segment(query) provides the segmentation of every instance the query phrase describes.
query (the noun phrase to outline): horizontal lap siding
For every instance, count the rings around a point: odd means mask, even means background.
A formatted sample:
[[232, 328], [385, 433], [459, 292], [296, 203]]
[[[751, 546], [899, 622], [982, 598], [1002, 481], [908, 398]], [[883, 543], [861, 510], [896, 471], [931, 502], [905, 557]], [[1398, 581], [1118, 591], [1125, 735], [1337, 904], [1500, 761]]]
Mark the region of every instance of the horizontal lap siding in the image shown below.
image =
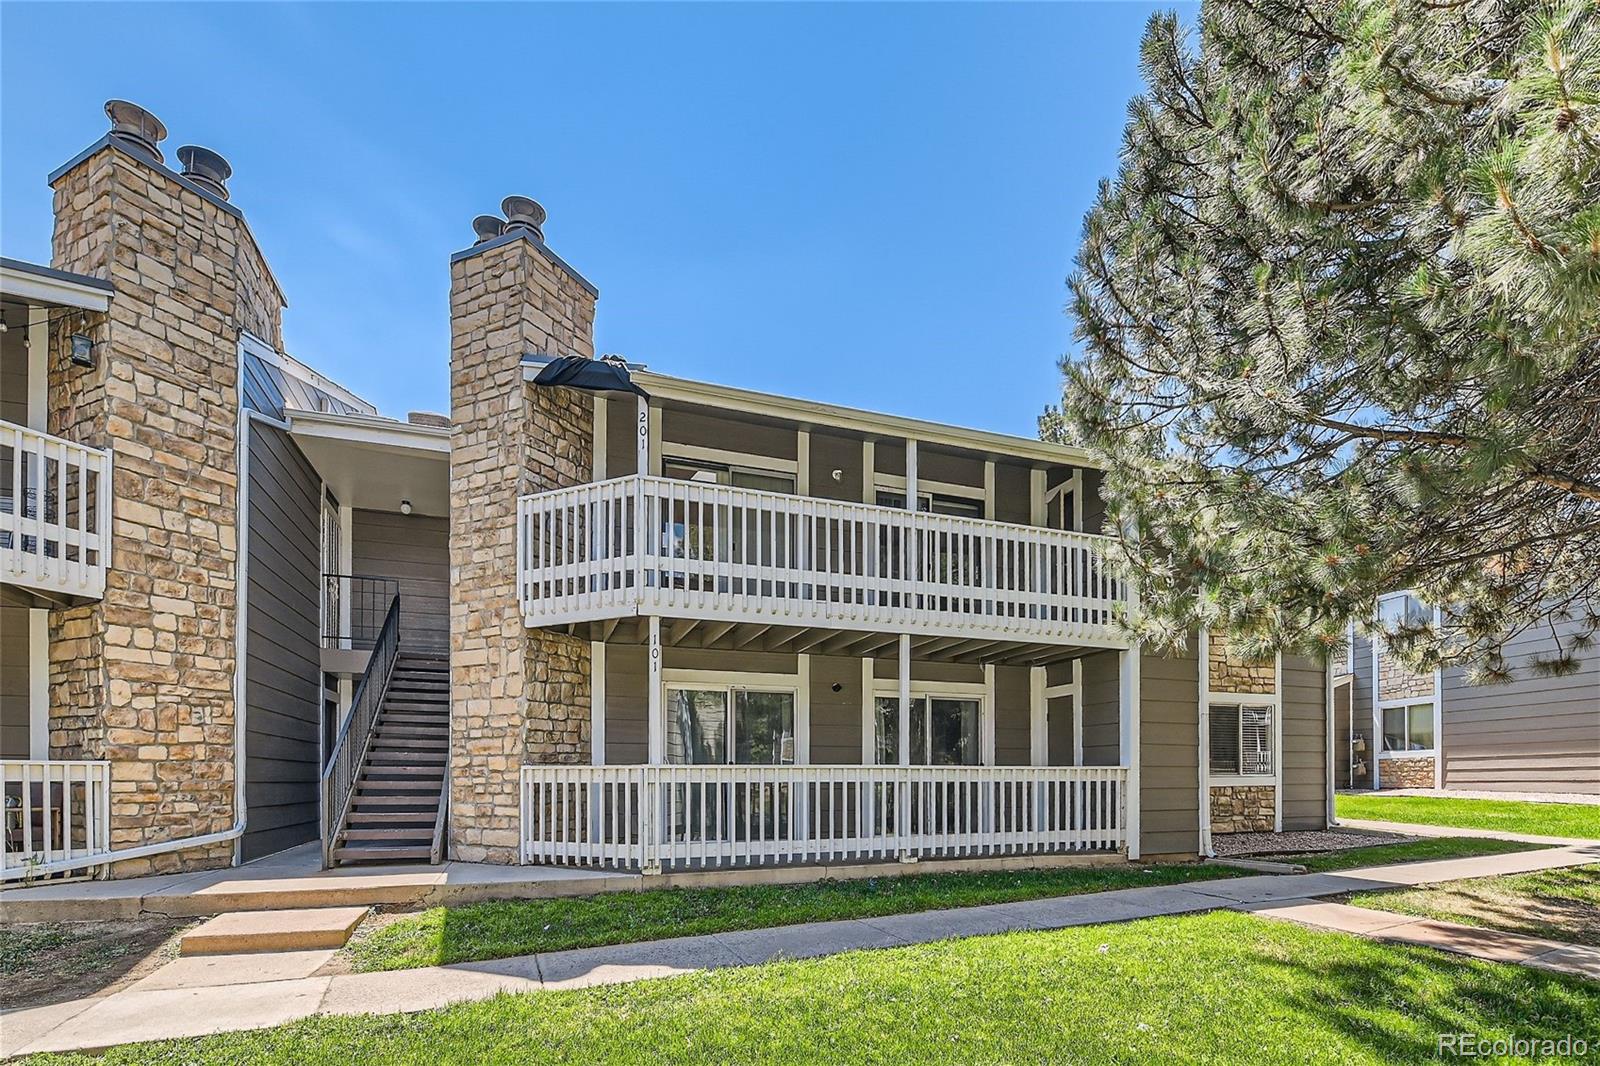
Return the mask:
[[1031, 764], [1030, 721], [1030, 706], [1031, 698], [1029, 668], [1001, 666], [995, 669], [995, 761], [997, 765], [1025, 766]]
[[1326, 828], [1327, 778], [1327, 698], [1324, 667], [1317, 661], [1303, 657], [1285, 655], [1282, 660], [1283, 822], [1285, 831]]
[[247, 860], [318, 838], [321, 689], [319, 623], [320, 521], [320, 482], [314, 470], [286, 435], [274, 428], [254, 423], [250, 430], [250, 453], [245, 735], [245, 793], [248, 819], [242, 847]]
[[[1183, 653], [1167, 656], [1143, 653], [1140, 665], [1140, 744], [1141, 850], [1144, 855], [1198, 854], [1199, 843], [1198, 754], [1198, 660], [1192, 644]], [[1115, 654], [1104, 657], [1116, 662]]]
[[1119, 654], [1113, 650], [1089, 655], [1083, 658], [1083, 765], [1120, 765]]
[[352, 512], [352, 572], [357, 575], [396, 579], [401, 599], [401, 630], [403, 646], [431, 649], [448, 648], [449, 604], [449, 581], [448, 518], [357, 509]]
[[26, 759], [30, 753], [29, 722], [30, 692], [30, 608], [6, 604], [0, 606], [0, 719], [0, 757]]
[[[813, 656], [811, 660], [811, 761], [816, 764], [860, 764], [862, 760], [862, 704], [860, 660], [855, 658]], [[834, 684], [841, 686], [838, 693], [831, 691]]]
[[[1516, 791], [1549, 791], [1600, 794], [1600, 648], [1578, 651], [1579, 671], [1563, 677], [1531, 677], [1529, 666], [1531, 658], [1552, 653], [1556, 646], [1547, 628], [1541, 627], [1518, 636], [1506, 649], [1514, 680], [1504, 685], [1470, 685], [1462, 668], [1446, 670], [1443, 680], [1443, 742], [1446, 788]], [[1557, 633], [1567, 640], [1577, 628], [1576, 622], [1556, 622]]]

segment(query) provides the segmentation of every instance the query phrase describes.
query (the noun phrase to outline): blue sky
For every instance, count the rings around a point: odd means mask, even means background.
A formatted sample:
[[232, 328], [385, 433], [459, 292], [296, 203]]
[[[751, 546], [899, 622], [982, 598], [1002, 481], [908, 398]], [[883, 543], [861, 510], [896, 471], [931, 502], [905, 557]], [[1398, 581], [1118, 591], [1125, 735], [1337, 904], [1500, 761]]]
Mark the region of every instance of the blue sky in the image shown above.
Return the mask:
[[684, 376], [1033, 436], [1037, 413], [1059, 393], [1056, 359], [1071, 348], [1064, 282], [1097, 181], [1114, 171], [1127, 98], [1138, 91], [1137, 43], [1152, 5], [524, 5], [330, 4], [46, 5], [6, 3], [0, 16], [0, 251], [48, 262], [50, 206], [44, 175], [104, 132], [103, 100], [122, 96], [148, 107], [168, 124], [167, 159], [185, 142], [218, 149], [236, 170], [230, 186], [287, 293], [286, 347], [392, 413], [447, 407], [448, 254], [471, 243], [470, 219], [512, 193], [534, 196], [547, 207], [546, 241], [600, 288], [597, 347]]

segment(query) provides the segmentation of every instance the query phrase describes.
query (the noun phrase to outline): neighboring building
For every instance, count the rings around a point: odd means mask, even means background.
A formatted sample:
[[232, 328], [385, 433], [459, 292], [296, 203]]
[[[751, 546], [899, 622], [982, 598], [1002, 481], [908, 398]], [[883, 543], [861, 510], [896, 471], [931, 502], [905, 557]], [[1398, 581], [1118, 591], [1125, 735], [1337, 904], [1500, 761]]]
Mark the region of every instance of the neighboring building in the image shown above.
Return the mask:
[[[1553, 621], [1520, 634], [1505, 649], [1513, 680], [1500, 684], [1472, 684], [1461, 666], [1421, 673], [1411, 671], [1378, 643], [1355, 631], [1334, 664], [1335, 786], [1350, 789], [1441, 788], [1514, 792], [1531, 791], [1600, 795], [1600, 654], [1581, 652], [1577, 672], [1560, 677], [1538, 676], [1529, 668], [1532, 660], [1550, 655], [1579, 630], [1577, 620]], [[1387, 622], [1431, 612], [1413, 593], [1399, 592], [1380, 599], [1380, 618]]]
[[1048, 443], [690, 381], [614, 361], [577, 364], [610, 391], [535, 383], [559, 356], [592, 359], [596, 288], [544, 245], [538, 204], [511, 197], [508, 220], [480, 216], [477, 243], [450, 259], [451, 414], [391, 419], [282, 351], [281, 294], [212, 152], [180, 148], [181, 174], [160, 161], [161, 124], [130, 105], [116, 105], [114, 130], [51, 176], [57, 224], [51, 268], [6, 261], [0, 551], [5, 615], [0, 763], [7, 800], [4, 876], [109, 866], [115, 875], [226, 864], [320, 839], [328, 862], [404, 859], [617, 864], [645, 868], [1086, 852], [1189, 858], [1209, 851], [1211, 833], [1324, 827], [1331, 795], [1327, 668], [1305, 659], [1243, 664], [1203, 633], [1178, 657], [1131, 648], [1111, 620], [1125, 589], [1103, 563], [1098, 467], [1083, 453]]

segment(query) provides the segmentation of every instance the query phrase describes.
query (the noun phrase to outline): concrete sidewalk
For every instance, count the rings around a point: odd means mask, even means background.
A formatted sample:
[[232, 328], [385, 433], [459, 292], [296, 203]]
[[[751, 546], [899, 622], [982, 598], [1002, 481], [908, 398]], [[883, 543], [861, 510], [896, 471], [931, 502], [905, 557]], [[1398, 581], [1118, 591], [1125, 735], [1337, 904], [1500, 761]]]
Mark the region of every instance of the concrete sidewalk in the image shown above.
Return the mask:
[[[0, 1054], [13, 1055], [47, 1051], [96, 1050], [119, 1044], [273, 1026], [316, 1014], [392, 1013], [423, 1010], [506, 992], [565, 989], [626, 982], [720, 968], [1020, 930], [1044, 930], [1226, 908], [1303, 920], [1318, 896], [1599, 863], [1600, 843], [1564, 848], [1316, 874], [1245, 877], [1186, 885], [1139, 888], [1015, 903], [772, 928], [540, 954], [494, 961], [380, 973], [314, 976], [332, 956], [331, 951], [180, 959], [114, 995], [0, 1014]], [[1574, 973], [1589, 973], [1590, 959], [1564, 959], [1554, 948], [1518, 959]], [[1394, 924], [1421, 925], [1387, 914]]]

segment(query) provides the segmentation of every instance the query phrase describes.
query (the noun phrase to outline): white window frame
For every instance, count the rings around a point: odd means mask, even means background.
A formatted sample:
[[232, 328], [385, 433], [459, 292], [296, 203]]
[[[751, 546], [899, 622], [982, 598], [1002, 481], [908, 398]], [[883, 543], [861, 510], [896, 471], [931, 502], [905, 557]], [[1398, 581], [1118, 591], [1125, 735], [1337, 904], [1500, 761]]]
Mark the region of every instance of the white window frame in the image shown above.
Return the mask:
[[720, 691], [726, 694], [727, 737], [725, 762], [716, 765], [747, 765], [731, 762], [737, 745], [736, 732], [737, 726], [733, 693], [737, 690], [792, 694], [794, 701], [794, 758], [791, 763], [778, 765], [807, 765], [809, 761], [810, 737], [809, 692], [809, 662], [802, 662], [797, 673], [747, 672], [712, 670], [662, 669], [660, 734], [664, 740], [667, 735], [667, 716], [671, 690]]
[[[1256, 693], [1235, 693], [1211, 691], [1207, 693], [1206, 716], [1208, 742], [1205, 754], [1207, 784], [1215, 786], [1276, 784], [1281, 769], [1282, 757], [1282, 709], [1280, 696]], [[1210, 769], [1209, 728], [1211, 709], [1218, 706], [1236, 706], [1242, 709], [1246, 706], [1267, 707], [1271, 716], [1270, 731], [1272, 747], [1272, 770], [1264, 773], [1236, 774], [1217, 773]]]
[[[1438, 743], [1439, 701], [1436, 693], [1431, 697], [1394, 698], [1377, 702], [1377, 730], [1375, 738], [1378, 759], [1434, 758], [1438, 753]], [[1427, 705], [1431, 709], [1433, 721], [1433, 745], [1425, 749], [1386, 750], [1384, 746], [1384, 718], [1387, 711], [1394, 708], [1409, 708]], [[1409, 743], [1410, 716], [1407, 712], [1405, 723], [1405, 734]]]
[[[993, 765], [993, 754], [988, 739], [993, 737], [991, 692], [989, 686], [982, 682], [919, 681], [913, 678], [911, 685], [911, 700], [914, 705], [919, 699], [936, 698], [957, 698], [977, 701], [979, 710], [978, 731], [980, 759], [978, 765]], [[863, 765], [901, 765], [897, 763], [876, 764], [876, 701], [881, 698], [893, 699], [898, 706], [899, 692], [899, 679], [874, 677], [862, 706]]]

